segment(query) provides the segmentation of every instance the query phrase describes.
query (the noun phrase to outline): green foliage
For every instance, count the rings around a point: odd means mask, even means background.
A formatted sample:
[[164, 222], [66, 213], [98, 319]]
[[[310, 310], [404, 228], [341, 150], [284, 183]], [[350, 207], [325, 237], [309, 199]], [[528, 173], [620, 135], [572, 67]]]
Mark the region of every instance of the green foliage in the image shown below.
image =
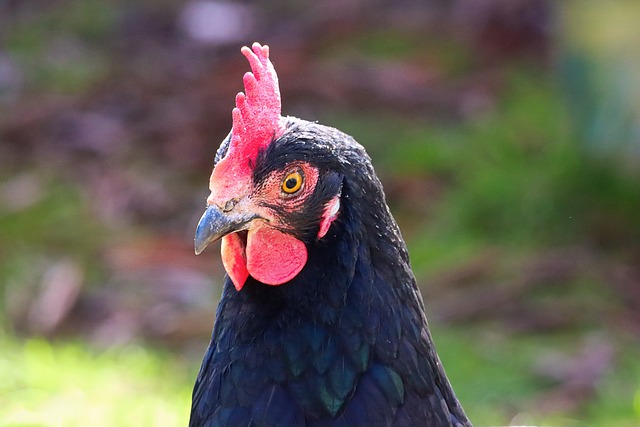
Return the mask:
[[58, 182], [42, 183], [45, 188], [42, 193], [42, 197], [26, 208], [14, 212], [5, 210], [0, 206], [0, 227], [3, 237], [1, 245], [19, 250], [37, 247], [54, 251], [64, 248], [68, 250], [72, 250], [78, 254], [89, 252], [97, 248], [98, 239], [100, 235], [98, 223], [89, 211], [77, 188], [68, 184]]
[[[67, 258], [72, 259], [82, 266], [89, 279], [98, 274], [100, 270], [98, 253], [106, 238], [106, 233], [104, 228], [90, 211], [78, 188], [60, 180], [49, 180], [45, 177], [25, 176], [12, 179], [35, 181], [31, 184], [33, 193], [23, 206], [16, 208], [6, 204], [0, 204], [0, 294], [0, 323], [4, 323], [5, 312], [11, 312], [13, 307], [8, 307], [20, 295], [28, 295], [36, 290], [42, 272], [47, 264]], [[0, 188], [12, 185], [0, 179]]]
[[436, 181], [445, 187], [441, 197], [432, 201], [434, 211], [422, 220], [422, 231], [408, 238], [414, 263], [419, 269], [436, 265], [449, 258], [458, 259], [488, 244], [527, 250], [549, 246], [581, 244], [596, 245], [617, 245], [618, 249], [636, 245], [640, 238], [640, 223], [636, 220], [640, 207], [640, 184], [635, 176], [620, 170], [615, 159], [603, 160], [588, 157], [572, 136], [562, 98], [550, 79], [517, 69], [512, 72], [503, 96], [494, 111], [462, 125], [429, 124], [397, 117], [370, 117], [338, 116], [330, 118], [332, 124], [354, 135], [367, 146], [384, 181], [396, 180], [406, 176], [421, 176], [426, 180]]
[[461, 43], [457, 43], [452, 39], [442, 35], [434, 34], [430, 37], [425, 37], [423, 32], [409, 29], [399, 33], [397, 29], [385, 29], [375, 28], [370, 31], [359, 34], [355, 39], [352, 45], [347, 44], [334, 47], [335, 49], [344, 50], [347, 58], [351, 55], [364, 55], [370, 58], [377, 58], [383, 60], [405, 59], [413, 63], [425, 63], [428, 68], [454, 76], [469, 70], [472, 63], [468, 48]]
[[116, 15], [116, 9], [107, 2], [96, 0], [73, 0], [64, 2], [45, 13], [27, 13], [17, 14], [17, 18], [9, 22], [6, 31], [6, 48], [9, 53], [19, 59], [25, 70], [28, 84], [35, 88], [69, 94], [82, 93], [106, 75], [107, 61], [97, 47], [99, 42], [104, 44], [112, 28]]

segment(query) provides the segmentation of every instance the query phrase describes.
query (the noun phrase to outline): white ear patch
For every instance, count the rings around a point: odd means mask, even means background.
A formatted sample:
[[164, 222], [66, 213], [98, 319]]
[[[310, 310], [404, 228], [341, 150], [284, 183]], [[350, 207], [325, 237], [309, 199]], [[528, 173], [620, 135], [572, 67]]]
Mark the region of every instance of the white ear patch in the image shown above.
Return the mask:
[[332, 223], [337, 217], [340, 207], [340, 195], [336, 195], [335, 197], [328, 202], [323, 213], [319, 231], [318, 232], [318, 240], [324, 237], [328, 231]]

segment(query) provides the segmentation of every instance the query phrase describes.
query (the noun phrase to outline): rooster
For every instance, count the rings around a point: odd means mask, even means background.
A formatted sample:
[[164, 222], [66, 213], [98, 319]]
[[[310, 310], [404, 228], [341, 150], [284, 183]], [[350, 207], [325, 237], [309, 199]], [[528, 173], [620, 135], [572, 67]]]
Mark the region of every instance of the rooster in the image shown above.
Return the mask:
[[363, 147], [351, 137], [330, 127], [292, 117], [282, 117], [278, 80], [269, 56], [269, 48], [256, 43], [241, 50], [253, 70], [244, 75], [245, 92], [237, 94], [232, 129], [216, 153], [206, 210], [198, 224], [195, 237], [196, 255], [220, 238], [222, 261], [227, 273], [212, 336], [193, 390], [190, 427], [239, 426], [247, 427], [375, 426], [471, 426], [449, 383], [432, 342], [422, 300], [410, 265], [408, 253], [399, 229], [386, 204], [383, 188]]

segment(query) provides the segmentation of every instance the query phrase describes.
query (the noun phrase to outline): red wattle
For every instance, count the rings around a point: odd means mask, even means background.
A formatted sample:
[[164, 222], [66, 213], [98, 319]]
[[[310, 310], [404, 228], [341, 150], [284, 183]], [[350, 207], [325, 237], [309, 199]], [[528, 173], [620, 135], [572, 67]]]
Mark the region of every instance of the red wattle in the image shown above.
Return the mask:
[[279, 231], [264, 223], [256, 222], [248, 232], [246, 255], [247, 263], [246, 267], [251, 276], [263, 283], [270, 285], [280, 285], [294, 278], [303, 268], [306, 263], [308, 254], [304, 243], [290, 235]]
[[249, 275], [247, 268], [245, 246], [244, 242], [238, 233], [233, 233], [223, 237], [221, 244], [221, 256], [223, 265], [227, 273], [231, 279], [236, 289], [240, 291], [244, 285]]

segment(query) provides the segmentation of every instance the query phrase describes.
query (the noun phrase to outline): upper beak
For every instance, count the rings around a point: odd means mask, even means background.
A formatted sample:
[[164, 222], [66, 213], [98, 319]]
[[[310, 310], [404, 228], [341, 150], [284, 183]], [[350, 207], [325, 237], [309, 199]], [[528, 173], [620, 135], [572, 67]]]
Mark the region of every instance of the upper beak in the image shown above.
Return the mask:
[[245, 229], [249, 222], [258, 217], [258, 215], [241, 213], [225, 212], [212, 203], [206, 210], [202, 216], [197, 226], [194, 241], [196, 255], [200, 254], [207, 246], [228, 234]]

